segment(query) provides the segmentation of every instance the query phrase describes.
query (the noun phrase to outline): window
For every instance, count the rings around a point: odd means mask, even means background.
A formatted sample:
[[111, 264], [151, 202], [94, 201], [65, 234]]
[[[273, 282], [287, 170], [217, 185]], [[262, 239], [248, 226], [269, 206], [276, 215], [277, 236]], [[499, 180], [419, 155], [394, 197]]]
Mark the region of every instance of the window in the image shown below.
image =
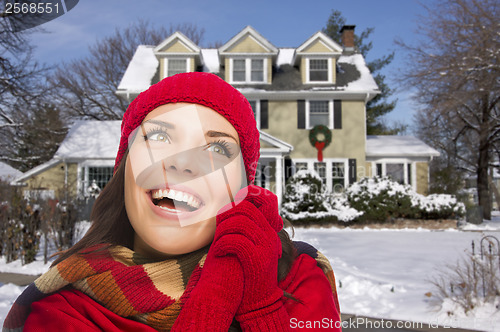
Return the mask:
[[252, 59], [251, 62], [251, 81], [256, 82], [260, 82], [264, 81], [264, 70], [263, 59]]
[[345, 163], [341, 162], [332, 162], [332, 174], [331, 172], [332, 180], [332, 191], [336, 193], [338, 193], [342, 192], [345, 184]]
[[232, 82], [243, 82], [252, 83], [265, 82], [266, 72], [265, 67], [267, 63], [265, 59], [232, 59]]
[[327, 59], [310, 59], [309, 62], [309, 81], [312, 82], [328, 82], [329, 80], [328, 61]]
[[314, 168], [315, 172], [319, 175], [322, 180], [323, 184], [326, 184], [327, 179], [327, 175], [326, 168], [327, 167], [325, 162], [315, 162], [314, 164]]
[[407, 184], [414, 187], [415, 183], [413, 176], [414, 169], [413, 162], [409, 160], [389, 160], [385, 161], [373, 162], [373, 175], [380, 177], [386, 176], [399, 183], [403, 184]]
[[244, 60], [233, 60], [233, 81], [238, 82], [244, 82], [246, 79], [246, 61]]
[[103, 189], [106, 184], [108, 183], [111, 178], [113, 174], [113, 167], [88, 167], [88, 173], [89, 183], [91, 184], [95, 181], [96, 185], [101, 189]]
[[324, 185], [325, 185], [324, 190], [327, 190], [331, 193], [342, 193], [347, 184], [347, 180], [348, 172], [347, 174], [348, 159], [335, 159], [325, 160], [321, 163], [314, 159], [299, 159], [294, 162], [295, 168], [295, 172], [302, 170], [309, 170], [313, 171], [321, 178]]
[[312, 128], [317, 125], [324, 125], [330, 127], [329, 101], [309, 101], [309, 127]]
[[187, 72], [187, 60], [185, 59], [167, 59], [167, 76], [172, 76], [176, 74], [183, 73]]
[[387, 163], [386, 166], [386, 175], [392, 179], [393, 180], [402, 184], [406, 183], [405, 182], [404, 171], [404, 167], [405, 165], [401, 163]]
[[303, 170], [307, 170], [308, 168], [308, 166], [306, 162], [296, 162], [295, 165], [295, 171], [297, 172]]
[[110, 180], [113, 174], [114, 167], [100, 166], [88, 166], [81, 168], [81, 184], [80, 189], [83, 196], [89, 196], [92, 192], [94, 193], [95, 191], [100, 192]]

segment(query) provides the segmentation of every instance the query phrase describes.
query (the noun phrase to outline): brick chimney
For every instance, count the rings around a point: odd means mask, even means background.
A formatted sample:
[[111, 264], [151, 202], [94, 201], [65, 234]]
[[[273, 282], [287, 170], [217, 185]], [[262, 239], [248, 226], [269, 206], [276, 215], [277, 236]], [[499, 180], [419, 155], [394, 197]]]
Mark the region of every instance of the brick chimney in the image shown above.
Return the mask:
[[344, 25], [341, 29], [340, 31], [341, 35], [341, 41], [343, 46], [346, 51], [354, 51], [355, 46], [354, 37], [354, 33], [355, 25]]

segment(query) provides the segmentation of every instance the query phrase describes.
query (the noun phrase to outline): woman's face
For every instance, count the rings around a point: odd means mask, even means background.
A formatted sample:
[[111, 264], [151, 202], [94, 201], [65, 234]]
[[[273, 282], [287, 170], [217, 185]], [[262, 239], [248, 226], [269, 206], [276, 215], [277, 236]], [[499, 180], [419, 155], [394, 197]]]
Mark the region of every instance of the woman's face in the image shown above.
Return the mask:
[[130, 135], [129, 148], [125, 171], [125, 204], [128, 217], [135, 232], [134, 249], [143, 255], [159, 258], [192, 252], [209, 244], [214, 238], [217, 212], [224, 206], [230, 203], [238, 190], [243, 187], [244, 170], [239, 147], [239, 137], [233, 126], [221, 115], [210, 108], [198, 104], [176, 103], [162, 105], [148, 114], [136, 132]]

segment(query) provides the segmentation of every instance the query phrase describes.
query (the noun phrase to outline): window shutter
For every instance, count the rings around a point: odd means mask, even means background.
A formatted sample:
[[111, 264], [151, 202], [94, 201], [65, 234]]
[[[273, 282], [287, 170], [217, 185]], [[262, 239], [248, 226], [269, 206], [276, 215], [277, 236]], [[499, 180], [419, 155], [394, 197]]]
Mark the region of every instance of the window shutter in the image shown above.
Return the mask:
[[298, 117], [297, 119], [298, 129], [305, 129], [306, 120], [305, 104], [305, 100], [298, 100], [297, 103], [297, 107], [298, 111], [297, 113]]
[[260, 129], [268, 129], [268, 100], [261, 100], [260, 103]]
[[334, 100], [334, 129], [342, 129], [342, 105], [341, 100]]
[[356, 164], [356, 159], [350, 159], [348, 160], [349, 176], [349, 184], [351, 184], [355, 183], [357, 179], [356, 170], [357, 169]]

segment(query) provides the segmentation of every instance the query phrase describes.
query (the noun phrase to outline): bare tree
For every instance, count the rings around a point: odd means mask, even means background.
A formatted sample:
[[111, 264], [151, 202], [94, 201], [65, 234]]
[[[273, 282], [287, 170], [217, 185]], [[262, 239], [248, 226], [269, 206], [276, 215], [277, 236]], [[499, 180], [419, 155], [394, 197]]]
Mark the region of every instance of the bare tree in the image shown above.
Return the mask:
[[423, 37], [416, 45], [410, 45], [401, 40], [397, 43], [408, 52], [408, 61], [404, 70], [403, 79], [407, 86], [416, 89], [416, 99], [423, 107], [423, 111], [417, 118], [420, 122], [420, 130], [432, 133], [434, 146], [440, 147], [447, 153], [451, 151], [458, 166], [476, 174], [479, 204], [483, 209], [485, 219], [491, 219], [491, 198], [488, 177], [488, 172], [494, 148], [500, 140], [500, 20], [500, 3], [496, 0], [445, 0], [426, 8], [426, 16], [420, 19], [417, 32]]
[[[20, 156], [14, 152], [18, 150], [22, 137], [26, 132], [28, 124], [26, 120], [31, 119], [33, 114], [32, 105], [40, 105], [39, 101], [45, 94], [43, 82], [47, 68], [38, 64], [33, 57], [33, 48], [29, 41], [29, 34], [35, 30], [17, 32], [14, 24], [27, 24], [31, 18], [27, 15], [11, 17], [1, 14], [0, 19], [0, 159], [22, 170], [27, 170], [23, 166], [27, 161], [40, 163], [40, 156]], [[5, 9], [5, 1], [0, 1], [0, 6]]]
[[125, 100], [117, 96], [115, 92], [125, 71], [139, 44], [152, 45], [157, 45], [175, 31], [181, 31], [196, 44], [200, 43], [205, 31], [187, 23], [168, 27], [153, 27], [144, 21], [140, 21], [123, 30], [116, 29], [114, 34], [100, 40], [90, 47], [90, 55], [84, 58], [63, 64], [58, 68], [50, 79], [51, 84], [56, 92], [55, 97], [60, 108], [70, 113], [71, 116], [86, 119], [108, 120], [121, 118], [128, 104]]

